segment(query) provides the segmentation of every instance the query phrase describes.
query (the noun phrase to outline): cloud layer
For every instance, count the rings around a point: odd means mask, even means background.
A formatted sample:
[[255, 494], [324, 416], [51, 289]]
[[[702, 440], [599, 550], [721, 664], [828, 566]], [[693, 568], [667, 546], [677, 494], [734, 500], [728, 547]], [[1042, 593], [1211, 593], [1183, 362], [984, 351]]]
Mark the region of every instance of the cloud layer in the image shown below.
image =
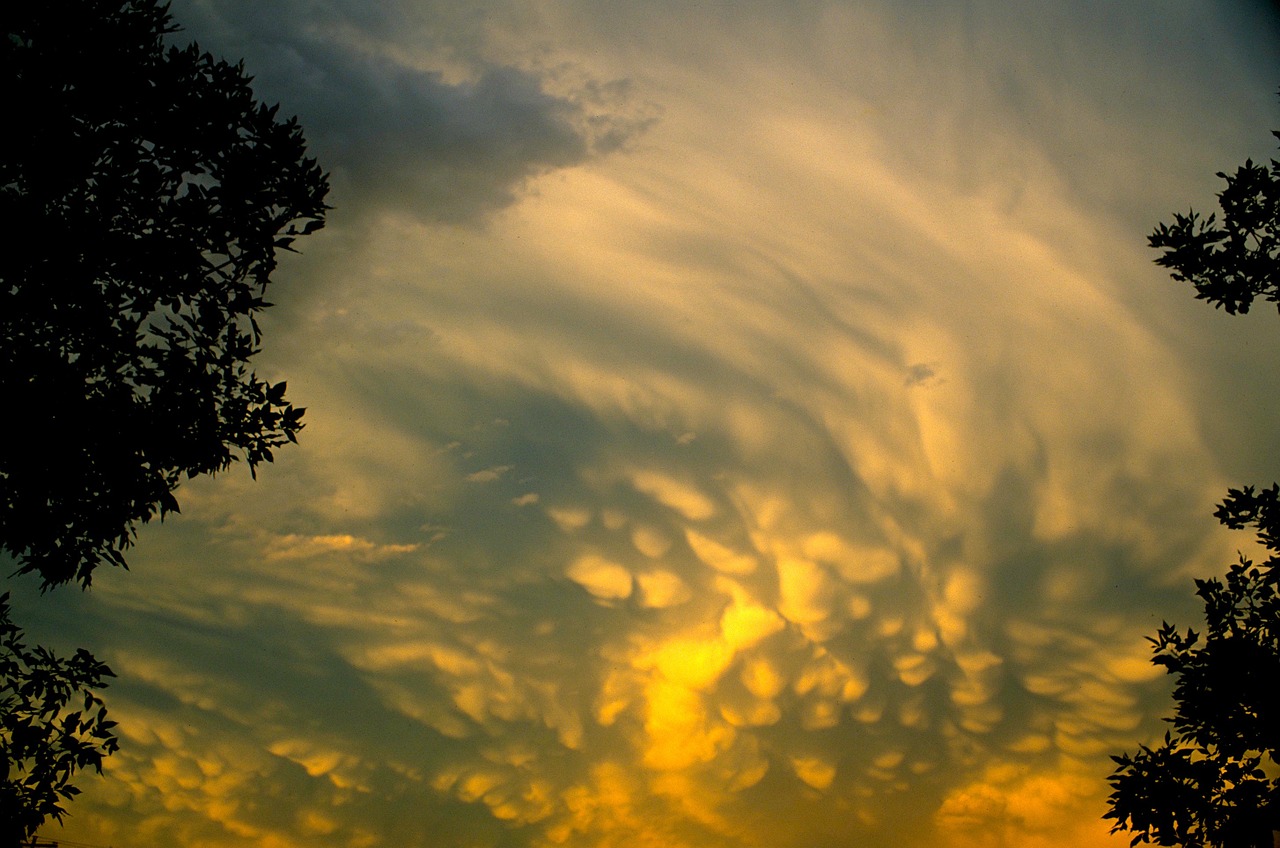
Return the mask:
[[[1277, 55], [1245, 6], [1205, 13], [1137, 3], [1109, 22], [1068, 4], [1046, 21], [993, 2], [942, 13], [930, 4], [743, 4], [732, 12], [566, 3], [520, 6], [175, 3], [197, 37], [247, 57], [268, 95], [297, 110], [338, 179], [335, 203], [356, 210], [289, 267], [263, 365], [310, 408], [304, 441], [253, 482], [235, 474], [184, 486], [182, 519], [143, 531], [130, 575], [104, 575], [90, 595], [24, 600], [48, 633], [99, 652], [121, 676], [107, 695], [127, 742], [76, 807], [65, 837], [98, 844], [567, 846], [1116, 845], [1100, 821], [1110, 754], [1160, 734], [1169, 694], [1141, 639], [1163, 619], [1191, 621], [1189, 577], [1219, 569], [1241, 542], [1213, 528], [1211, 504], [1235, 474], [1280, 478], [1266, 366], [1280, 351], [1274, 323], [1222, 324], [1162, 278], [1143, 248], [1145, 230], [1171, 206], [1212, 203], [1212, 170], [1267, 153]], [[1182, 61], [1205, 71], [1191, 84], [1169, 74]]]

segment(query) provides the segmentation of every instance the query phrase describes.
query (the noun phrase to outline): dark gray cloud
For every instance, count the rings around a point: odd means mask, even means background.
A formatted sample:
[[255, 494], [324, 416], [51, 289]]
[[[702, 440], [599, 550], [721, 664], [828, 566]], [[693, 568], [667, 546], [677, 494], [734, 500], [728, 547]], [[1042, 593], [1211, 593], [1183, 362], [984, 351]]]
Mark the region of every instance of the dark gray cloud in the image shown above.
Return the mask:
[[[243, 60], [261, 98], [299, 116], [314, 153], [332, 176], [338, 218], [359, 210], [387, 209], [404, 212], [422, 221], [467, 222], [512, 203], [531, 177], [617, 149], [647, 125], [644, 119], [611, 111], [618, 103], [620, 83], [586, 82], [576, 92], [550, 93], [538, 72], [486, 59], [479, 52], [477, 20], [460, 12], [409, 5], [303, 1], [277, 2], [175, 2], [172, 12], [183, 29], [173, 40], [196, 40], [206, 49], [231, 61]], [[457, 79], [447, 79], [439, 64], [447, 63]], [[445, 53], [439, 44], [452, 37]]]

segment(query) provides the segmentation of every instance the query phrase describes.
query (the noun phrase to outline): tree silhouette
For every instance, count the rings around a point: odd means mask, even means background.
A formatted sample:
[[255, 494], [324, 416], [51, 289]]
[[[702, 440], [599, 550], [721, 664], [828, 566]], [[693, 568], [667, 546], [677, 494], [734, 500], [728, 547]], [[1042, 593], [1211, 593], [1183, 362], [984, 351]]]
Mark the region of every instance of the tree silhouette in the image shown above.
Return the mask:
[[0, 595], [0, 848], [14, 848], [31, 840], [42, 823], [50, 817], [60, 821], [65, 811], [61, 804], [80, 792], [69, 781], [76, 771], [90, 767], [100, 772], [103, 758], [116, 750], [117, 744], [104, 704], [92, 691], [105, 686], [105, 678], [113, 676], [110, 669], [81, 648], [69, 659], [60, 658], [41, 646], [29, 648], [22, 643], [22, 632], [9, 618], [9, 594]]
[[[1247, 314], [1255, 298], [1261, 297], [1276, 304], [1280, 311], [1280, 163], [1272, 159], [1269, 167], [1247, 160], [1233, 175], [1217, 172], [1228, 185], [1218, 196], [1222, 212], [1221, 225], [1214, 214], [1203, 220], [1194, 210], [1185, 215], [1175, 213], [1173, 226], [1161, 223], [1149, 238], [1150, 246], [1165, 251], [1156, 264], [1170, 268], [1173, 279], [1193, 283], [1198, 297], [1233, 314]], [[1279, 131], [1272, 134], [1280, 139]]]
[[12, 0], [0, 12], [6, 30], [0, 51], [8, 130], [0, 136], [0, 219], [8, 230], [0, 262], [0, 387], [11, 434], [0, 444], [0, 548], [18, 559], [20, 573], [37, 573], [44, 588], [75, 580], [87, 587], [99, 563], [123, 565], [138, 524], [179, 509], [173, 493], [181, 478], [216, 473], [242, 458], [252, 471], [301, 430], [303, 410], [285, 400], [285, 384], [262, 381], [248, 366], [261, 341], [255, 314], [270, 305], [264, 295], [278, 251], [323, 225], [328, 179], [308, 156], [298, 123], [255, 101], [245, 70], [190, 47], [165, 49], [164, 37], [176, 31], [166, 5], [153, 0]]
[[[307, 153], [300, 127], [255, 100], [243, 67], [216, 60], [195, 46], [165, 48], [164, 39], [176, 31], [166, 5], [154, 0], [14, 0], [0, 5], [0, 82], [3, 86], [8, 131], [0, 135], [0, 220], [8, 230], [0, 260], [0, 391], [9, 435], [0, 442], [0, 553], [16, 557], [19, 573], [39, 574], [42, 590], [73, 580], [88, 588], [94, 569], [104, 562], [122, 566], [139, 524], [179, 509], [173, 492], [182, 478], [215, 473], [242, 458], [252, 471], [301, 430], [303, 410], [285, 400], [285, 384], [261, 381], [248, 365], [261, 340], [256, 314], [271, 305], [264, 298], [278, 251], [323, 226], [328, 179]], [[67, 660], [40, 646], [27, 648], [9, 616], [8, 594], [0, 598], [0, 848], [27, 843], [47, 817], [62, 820], [62, 802], [79, 793], [69, 780], [80, 769], [100, 766], [117, 745], [103, 703], [93, 693], [112, 672], [83, 648]]]
[[[1197, 593], [1204, 602], [1206, 624], [1203, 632], [1180, 631], [1165, 621], [1152, 641], [1155, 662], [1177, 678], [1173, 695], [1178, 709], [1161, 744], [1116, 757], [1106, 818], [1116, 820], [1111, 832], [1133, 831], [1132, 842], [1191, 848], [1273, 848], [1280, 825], [1280, 604], [1280, 485], [1231, 489], [1214, 516], [1231, 529], [1254, 528], [1269, 557], [1258, 565], [1241, 555], [1223, 579], [1196, 580]], [[1272, 160], [1270, 170], [1249, 161], [1231, 177], [1219, 173], [1229, 184], [1219, 196], [1224, 215], [1221, 229], [1212, 216], [1201, 222], [1195, 212], [1177, 216], [1173, 227], [1161, 224], [1149, 239], [1152, 246], [1166, 251], [1156, 262], [1173, 270], [1173, 278], [1194, 283], [1198, 295], [1233, 314], [1247, 312], [1255, 296], [1279, 303], [1280, 165]]]

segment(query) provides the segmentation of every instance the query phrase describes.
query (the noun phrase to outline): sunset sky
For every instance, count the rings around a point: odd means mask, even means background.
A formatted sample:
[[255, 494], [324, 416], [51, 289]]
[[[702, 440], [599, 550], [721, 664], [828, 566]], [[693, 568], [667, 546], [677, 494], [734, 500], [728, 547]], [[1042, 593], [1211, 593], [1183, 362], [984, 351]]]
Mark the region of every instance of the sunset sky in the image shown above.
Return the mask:
[[104, 694], [123, 746], [46, 837], [114, 848], [850, 848], [1123, 848], [1103, 820], [1111, 755], [1163, 736], [1171, 691], [1143, 640], [1165, 620], [1198, 624], [1192, 578], [1221, 572], [1251, 538], [1219, 529], [1211, 515], [1227, 486], [1280, 480], [1280, 318], [1268, 303], [1242, 318], [1215, 311], [1153, 264], [1145, 236], [1175, 211], [1215, 209], [1219, 171], [1275, 155], [1280, 116], [1280, 12], [1274, 3], [1222, 0], [1027, 3], [1014, 0], [631, 0], [173, 0], [182, 36], [247, 67], [260, 97], [298, 115], [333, 185], [329, 225], [278, 269], [258, 369], [307, 409], [305, 432], [252, 482], [245, 467], [181, 486], [182, 515], [142, 529], [127, 572], [101, 568], [89, 593], [10, 578], [17, 618], [39, 642], [94, 651], [119, 677]]

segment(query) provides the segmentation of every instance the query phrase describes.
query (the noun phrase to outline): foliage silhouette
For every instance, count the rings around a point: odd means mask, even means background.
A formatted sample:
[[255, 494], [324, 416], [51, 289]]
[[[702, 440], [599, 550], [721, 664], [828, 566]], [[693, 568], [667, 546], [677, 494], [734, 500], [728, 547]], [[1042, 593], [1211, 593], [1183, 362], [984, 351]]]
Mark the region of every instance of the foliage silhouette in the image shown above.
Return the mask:
[[47, 817], [60, 821], [65, 811], [61, 804], [80, 792], [69, 781], [76, 771], [90, 767], [101, 773], [103, 758], [116, 750], [117, 744], [105, 706], [92, 690], [102, 688], [113, 672], [82, 648], [66, 660], [39, 646], [28, 648], [22, 643], [23, 632], [10, 620], [9, 594], [0, 595], [0, 848], [27, 844]]
[[247, 365], [261, 341], [255, 314], [267, 307], [265, 292], [279, 250], [323, 226], [328, 179], [307, 152], [298, 123], [255, 101], [245, 70], [202, 53], [197, 46], [164, 48], [164, 37], [176, 31], [166, 5], [153, 0], [46, 0], [4, 3], [0, 64], [10, 129], [0, 137], [0, 218], [8, 229], [0, 268], [0, 394], [9, 408], [10, 435], [0, 446], [0, 548], [18, 559], [20, 573], [38, 573], [44, 589], [74, 580], [87, 587], [95, 568], [103, 562], [122, 566], [139, 524], [179, 509], [173, 493], [181, 478], [216, 473], [242, 458], [252, 471], [301, 430], [303, 411], [285, 400], [285, 384], [262, 381]]
[[[1280, 602], [1280, 487], [1231, 489], [1214, 516], [1229, 529], [1254, 528], [1269, 558], [1258, 565], [1241, 555], [1223, 579], [1196, 580], [1197, 593], [1205, 603], [1205, 631], [1180, 631], [1165, 621], [1152, 641], [1155, 662], [1177, 678], [1173, 695], [1178, 709], [1161, 744], [1116, 757], [1106, 818], [1116, 820], [1111, 832], [1133, 831], [1132, 842], [1191, 848], [1273, 848], [1280, 821]], [[1279, 303], [1280, 165], [1273, 161], [1270, 170], [1248, 162], [1228, 182], [1220, 196], [1224, 228], [1216, 228], [1213, 215], [1201, 222], [1195, 212], [1177, 216], [1173, 227], [1161, 224], [1149, 239], [1152, 247], [1166, 250], [1157, 263], [1173, 269], [1172, 277], [1194, 283], [1198, 295], [1233, 314], [1246, 314], [1255, 296]]]
[[[1247, 160], [1233, 175], [1217, 172], [1228, 185], [1218, 194], [1223, 220], [1218, 224], [1215, 213], [1203, 220], [1194, 210], [1185, 215], [1175, 213], [1173, 225], [1161, 223], [1149, 238], [1149, 245], [1164, 252], [1156, 264], [1169, 268], [1174, 279], [1193, 283], [1197, 299], [1204, 299], [1234, 315], [1248, 313], [1254, 299], [1260, 297], [1272, 302], [1280, 309], [1280, 163], [1272, 159], [1269, 167]], [[1272, 134], [1280, 140], [1279, 130]]]

